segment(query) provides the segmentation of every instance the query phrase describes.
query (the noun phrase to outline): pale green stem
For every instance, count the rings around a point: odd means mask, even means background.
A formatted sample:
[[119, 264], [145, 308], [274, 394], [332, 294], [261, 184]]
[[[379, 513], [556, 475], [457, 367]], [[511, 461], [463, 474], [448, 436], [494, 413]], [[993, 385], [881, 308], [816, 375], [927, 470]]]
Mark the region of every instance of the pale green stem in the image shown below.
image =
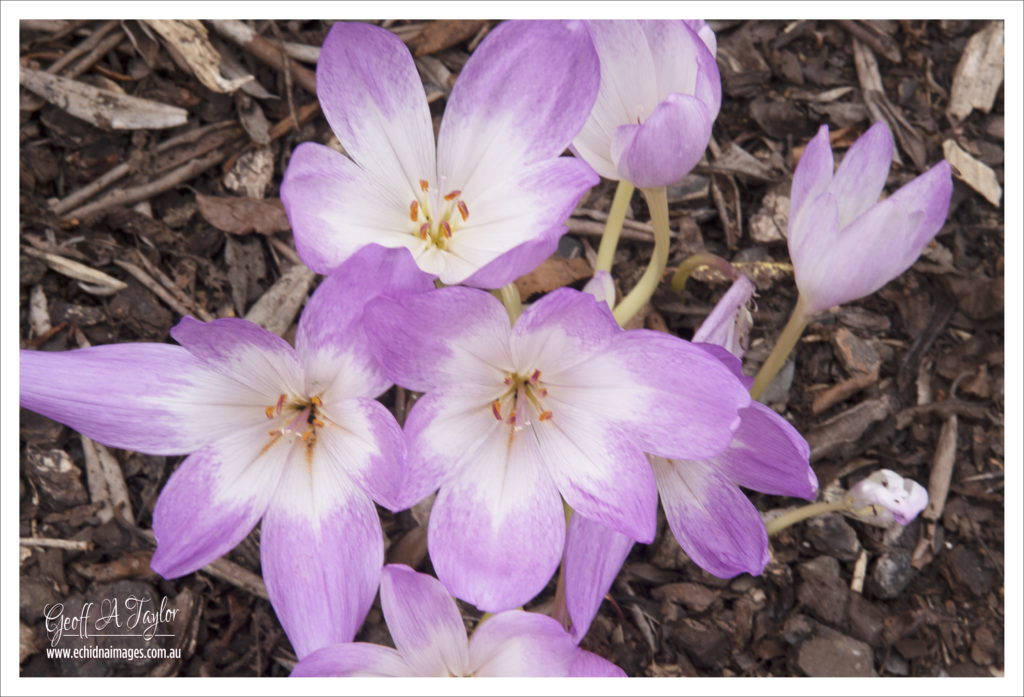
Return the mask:
[[503, 304], [509, 316], [511, 322], [513, 325], [522, 313], [522, 302], [518, 289], [513, 282], [501, 288], [491, 291]]
[[615, 309], [613, 313], [620, 326], [624, 326], [649, 300], [657, 288], [667, 264], [670, 244], [670, 234], [667, 195], [665, 187], [651, 189], [641, 189], [647, 202], [651, 215], [651, 221], [654, 228], [654, 248], [650, 263], [637, 284]]
[[766, 525], [768, 535], [774, 535], [789, 526], [814, 516], [836, 511], [851, 511], [851, 500], [845, 496], [839, 501], [828, 503], [820, 502], [807, 505], [781, 515], [769, 521]]
[[[556, 593], [551, 610], [549, 614], [552, 618], [560, 622], [567, 631], [571, 625], [571, 621], [568, 615], [566, 601], [565, 570], [564, 555], [559, 570], [559, 575], [556, 588]], [[573, 510], [563, 499], [563, 504], [567, 529], [573, 514]]]
[[792, 351], [809, 321], [810, 317], [805, 314], [805, 300], [800, 296], [783, 331], [774, 347], [755, 377], [754, 383], [750, 391], [752, 398], [758, 399], [781, 369]]
[[702, 252], [690, 256], [681, 263], [677, 269], [671, 282], [673, 291], [681, 294], [690, 275], [697, 269], [705, 266], [717, 269], [734, 281], [739, 277], [739, 272], [730, 262], [716, 255], [706, 252]]
[[616, 190], [606, 223], [604, 232], [600, 242], [595, 268], [595, 272], [603, 270], [611, 272], [613, 260], [634, 187], [632, 183], [626, 180], [620, 180]]

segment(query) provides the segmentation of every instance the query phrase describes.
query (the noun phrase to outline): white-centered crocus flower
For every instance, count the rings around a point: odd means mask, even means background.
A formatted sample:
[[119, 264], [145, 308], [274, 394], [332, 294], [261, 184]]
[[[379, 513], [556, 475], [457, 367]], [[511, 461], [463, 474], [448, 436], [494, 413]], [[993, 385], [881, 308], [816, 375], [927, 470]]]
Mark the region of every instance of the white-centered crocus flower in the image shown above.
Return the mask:
[[[317, 288], [299, 320], [295, 349], [281, 338], [246, 320], [231, 318], [204, 323], [187, 316], [170, 332], [179, 345], [151, 343], [114, 344], [64, 352], [21, 351], [21, 405], [65, 424], [105, 445], [159, 455], [190, 454], [172, 474], [157, 500], [152, 523], [157, 543], [151, 567], [167, 579], [187, 574], [224, 555], [244, 539], [261, 519], [261, 563], [269, 597], [299, 657], [324, 645], [352, 640], [374, 598], [383, 562], [382, 530], [373, 500], [394, 508], [393, 484], [400, 478], [405, 444], [393, 415], [373, 398], [391, 386], [367, 348], [361, 321], [363, 301], [377, 294], [431, 286], [407, 258], [376, 247], [353, 259]], [[320, 615], [333, 618], [326, 627], [313, 626]]]
[[501, 612], [483, 620], [469, 639], [458, 606], [439, 581], [404, 565], [392, 564], [384, 567], [380, 585], [381, 607], [396, 648], [360, 642], [325, 647], [302, 659], [291, 674], [296, 677], [625, 677], [623, 671], [603, 658], [579, 648], [556, 621], [545, 615], [517, 610]]
[[788, 232], [788, 246], [805, 315], [810, 316], [834, 306], [871, 294], [909, 268], [942, 227], [947, 215], [952, 192], [950, 163], [943, 160], [887, 198], [879, 201], [892, 163], [893, 142], [886, 125], [880, 121], [867, 130], [847, 151], [839, 167], [835, 170], [827, 126], [823, 125], [804, 151], [793, 177]]
[[337, 23], [330, 29], [317, 65], [317, 92], [325, 116], [351, 160], [320, 144], [302, 143], [292, 155], [280, 190], [291, 223], [300, 255], [315, 272], [328, 272], [365, 244], [408, 248], [421, 270], [445, 283], [497, 288], [528, 272], [553, 252], [579, 197], [599, 180], [584, 162], [560, 156], [586, 120], [597, 93], [600, 67], [585, 28], [580, 22], [514, 21], [498, 25], [471, 55], [450, 93], [436, 143], [425, 92], [409, 50], [393, 32], [363, 23]]
[[631, 181], [638, 188], [657, 188], [677, 183], [698, 163], [710, 140], [712, 126], [721, 105], [721, 82], [714, 55], [716, 45], [713, 32], [703, 21], [614, 21], [586, 22], [600, 61], [601, 76], [599, 93], [592, 112], [583, 128], [573, 140], [572, 149], [606, 179]]
[[548, 582], [562, 555], [566, 527], [562, 499], [577, 511], [637, 541], [650, 542], [655, 534], [657, 497], [654, 477], [644, 452], [674, 457], [711, 457], [727, 447], [738, 424], [738, 411], [750, 403], [749, 395], [732, 372], [700, 348], [666, 334], [644, 330], [622, 331], [607, 305], [568, 287], [553, 291], [526, 309], [513, 326], [504, 307], [493, 295], [479, 290], [453, 287], [392, 299], [378, 298], [367, 307], [367, 331], [390, 377], [407, 388], [427, 393], [414, 405], [405, 424], [409, 454], [401, 501], [408, 506], [439, 489], [429, 520], [428, 547], [435, 572], [452, 594], [491, 613], [517, 607], [532, 599]]
[[[768, 407], [754, 401], [740, 410], [740, 425], [727, 449], [708, 458], [667, 458], [652, 454], [649, 458], [668, 525], [684, 551], [696, 564], [718, 577], [729, 578], [741, 573], [760, 574], [769, 558], [768, 536], [762, 518], [740, 487], [776, 495], [815, 499], [818, 481], [809, 464], [809, 446], [796, 429]], [[583, 637], [633, 545], [633, 540], [578, 511], [570, 521], [565, 552], [566, 607], [572, 635], [578, 640]], [[755, 286], [742, 276], [718, 303], [694, 336], [713, 343], [694, 343], [734, 373], [738, 380], [749, 386], [751, 379], [742, 375], [739, 358], [743, 352], [736, 325], [745, 325], [746, 307]]]
[[911, 479], [903, 477], [888, 469], [881, 469], [855, 485], [849, 490], [849, 495], [852, 499], [852, 509], [868, 516], [881, 523], [890, 523], [894, 520], [905, 527], [928, 505], [928, 492], [922, 485]]

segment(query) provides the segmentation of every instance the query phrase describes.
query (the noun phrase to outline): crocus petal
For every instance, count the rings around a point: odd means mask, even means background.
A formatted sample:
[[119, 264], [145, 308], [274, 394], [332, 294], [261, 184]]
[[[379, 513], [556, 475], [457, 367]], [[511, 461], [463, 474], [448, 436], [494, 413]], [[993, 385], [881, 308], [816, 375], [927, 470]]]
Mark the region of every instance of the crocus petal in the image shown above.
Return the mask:
[[545, 615], [515, 610], [501, 613], [483, 621], [474, 632], [469, 646], [471, 672], [475, 677], [567, 677], [579, 650], [557, 621]]
[[302, 658], [292, 671], [291, 677], [411, 677], [416, 675], [402, 657], [395, 649], [374, 644], [359, 642], [333, 645], [322, 648]]
[[579, 650], [569, 670], [568, 677], [627, 677], [624, 671], [613, 663], [597, 655], [585, 650]]
[[474, 198], [469, 217], [454, 236], [449, 249], [450, 254], [469, 263], [475, 269], [472, 277], [459, 274], [450, 277], [440, 276], [442, 282], [450, 284], [462, 282], [480, 288], [498, 288], [529, 272], [555, 251], [558, 239], [567, 229], [564, 223], [569, 217], [585, 191], [598, 183], [599, 178], [587, 164], [575, 158], [564, 157], [545, 160], [516, 171], [516, 177], [496, 179], [496, 185]]
[[[637, 117], [652, 112], [659, 100], [654, 77], [655, 66], [640, 23], [633, 21], [588, 21], [587, 27], [600, 61], [601, 79], [598, 96], [591, 115], [573, 141], [573, 152], [585, 160], [604, 178], [615, 180], [622, 178], [612, 157], [610, 146], [613, 135], [619, 126], [636, 123]], [[651, 76], [651, 79], [638, 79], [638, 76]]]
[[294, 396], [303, 392], [302, 370], [292, 347], [281, 338], [253, 323], [239, 318], [225, 318], [203, 323], [186, 315], [170, 332], [173, 338], [207, 366], [251, 389], [254, 399], [245, 403], [258, 407], [262, 402], [255, 397], [262, 397], [264, 406], [275, 402], [279, 393], [286, 390]]
[[466, 675], [469, 668], [469, 651], [465, 628], [459, 609], [442, 584], [431, 576], [416, 572], [406, 565], [390, 564], [384, 568], [381, 580], [381, 605], [392, 638], [399, 652], [409, 665], [415, 675], [430, 676]]
[[[714, 49], [707, 44], [707, 40], [685, 21], [644, 20], [640, 22], [655, 65], [658, 95], [669, 95], [673, 93], [692, 95], [704, 104], [712, 121], [717, 116], [721, 101], [721, 81], [714, 55]], [[706, 23], [700, 22], [705, 35], [710, 35], [710, 41], [713, 46], [716, 38]]]
[[503, 424], [494, 421], [494, 430], [476, 453], [476, 461], [459, 472], [458, 478], [442, 487], [434, 503], [428, 526], [428, 549], [437, 575], [452, 594], [488, 612], [498, 612], [523, 605], [543, 589], [558, 566], [564, 544], [565, 528], [563, 509], [558, 492], [543, 466], [531, 452], [528, 433], [510, 440]]
[[738, 411], [750, 403], [749, 394], [727, 367], [698, 346], [663, 333], [646, 330], [635, 330], [618, 334], [613, 347], [567, 370], [543, 378], [559, 385], [550, 387], [551, 399], [581, 405], [618, 425], [647, 452], [674, 457], [703, 458], [717, 454], [727, 447], [739, 425]]
[[307, 448], [301, 443], [292, 447], [282, 480], [268, 509], [261, 528], [261, 563], [269, 597], [299, 659], [323, 647], [352, 641], [375, 598], [383, 562], [383, 536], [378, 515], [373, 503], [346, 475], [343, 470], [322, 453], [315, 451], [312, 460], [307, 460]]
[[907, 210], [921, 214], [913, 231], [907, 231], [908, 237], [907, 241], [908, 255], [916, 259], [919, 254], [941, 229], [946, 220], [953, 188], [950, 165], [944, 159], [924, 173], [902, 187], [887, 200]]
[[598, 301], [607, 304], [610, 309], [614, 306], [616, 298], [616, 290], [612, 276], [608, 271], [602, 270], [598, 270], [595, 274], [587, 283], [584, 287], [582, 292], [593, 295]]
[[832, 181], [834, 167], [834, 161], [829, 139], [828, 125], [822, 125], [816, 135], [807, 145], [794, 171], [790, 202], [790, 213], [787, 240], [791, 252], [802, 244], [804, 233], [813, 233], [817, 224], [797, 225], [803, 214], [804, 207], [828, 190]]
[[643, 453], [630, 437], [613, 424], [587, 414], [573, 405], [559, 403], [550, 407], [554, 417], [533, 425], [536, 442], [535, 458], [544, 464], [567, 504], [584, 516], [607, 526], [637, 541], [647, 543], [653, 540], [656, 529], [657, 494], [652, 474]]
[[[799, 291], [809, 303], [822, 289], [822, 285], [827, 283], [832, 267], [827, 262], [839, 235], [838, 220], [838, 205], [834, 196], [827, 191], [806, 204], [800, 215], [801, 220], [797, 228], [791, 226], [788, 241], [788, 248], [794, 268], [794, 276]], [[820, 303], [814, 301], [815, 308], [820, 307]], [[832, 306], [826, 304], [823, 309]]]
[[400, 211], [419, 195], [414, 185], [421, 179], [432, 180], [435, 173], [435, 151], [432, 124], [423, 86], [408, 48], [393, 32], [366, 23], [335, 23], [325, 39], [317, 65], [317, 95], [329, 124], [348, 153], [394, 201], [392, 209]]
[[269, 447], [265, 425], [261, 424], [234, 433], [198, 450], [187, 458], [172, 475], [160, 494], [153, 513], [153, 530], [158, 544], [151, 563], [152, 568], [167, 579], [190, 573], [225, 554], [246, 537], [266, 510], [276, 489], [289, 454], [290, 445], [280, 441]]
[[528, 373], [535, 367], [540, 368], [547, 374], [555, 374], [587, 361], [609, 345], [622, 332], [606, 303], [600, 303], [592, 295], [569, 288], [560, 288], [549, 293], [525, 309], [512, 330], [512, 352], [515, 358], [515, 364]]
[[760, 574], [769, 560], [768, 539], [765, 526], [757, 510], [734, 484], [712, 464], [704, 461], [667, 461], [653, 456], [651, 460], [669, 526], [683, 549], [695, 563], [716, 576], [727, 578], [746, 572], [755, 575]]
[[683, 23], [692, 31], [697, 34], [709, 50], [713, 57], [717, 53], [717, 41], [715, 33], [704, 20], [683, 20]]
[[818, 483], [815, 473], [809, 465], [809, 447], [806, 441], [788, 421], [763, 404], [752, 402], [750, 406], [740, 411], [741, 423], [729, 448], [707, 462], [715, 464], [735, 483], [746, 488], [774, 495], [798, 497], [813, 500], [816, 496]]
[[695, 97], [687, 94], [672, 93], [667, 95], [641, 125], [623, 125], [616, 129], [611, 146], [611, 154], [619, 174], [641, 188], [662, 187], [677, 183], [698, 163], [709, 141], [714, 118], [705, 104]]
[[391, 379], [412, 390], [427, 391], [454, 381], [474, 380], [483, 383], [500, 385], [504, 370], [511, 368], [506, 359], [508, 338], [511, 329], [507, 312], [495, 297], [483, 291], [466, 288], [445, 288], [425, 293], [407, 296], [401, 299], [377, 298], [368, 305], [365, 317], [368, 336], [375, 352]]
[[582, 22], [530, 21], [507, 21], [495, 28], [474, 52], [459, 76], [449, 98], [438, 138], [438, 173], [460, 188], [468, 201], [489, 188], [494, 181], [504, 179], [499, 173], [517, 170], [538, 161], [555, 157], [563, 151], [587, 119], [596, 96], [599, 82], [599, 61]]
[[715, 306], [695, 333], [692, 339], [694, 343], [704, 342], [722, 347], [738, 358], [742, 358], [749, 343], [749, 334], [753, 319], [747, 307], [756, 288], [748, 277], [741, 274]]
[[831, 191], [836, 195], [839, 206], [839, 224], [840, 230], [845, 227], [878, 201], [884, 187], [892, 162], [893, 145], [892, 138], [884, 122], [878, 122], [869, 129], [849, 148], [832, 180]]
[[633, 540], [575, 512], [568, 525], [564, 563], [565, 591], [567, 609], [572, 623], [570, 634], [575, 642], [579, 643], [588, 630], [603, 600], [634, 544]]
[[316, 446], [318, 452], [322, 447], [324, 459], [334, 466], [341, 467], [352, 480], [375, 500], [393, 510], [400, 510], [396, 497], [395, 486], [401, 475], [405, 456], [405, 441], [401, 429], [392, 413], [377, 401], [366, 398], [354, 398], [343, 400], [325, 399], [322, 408], [325, 426], [318, 431]]
[[281, 185], [281, 198], [293, 230], [297, 250], [304, 263], [316, 272], [326, 274], [337, 268], [362, 247], [371, 244], [392, 248], [409, 248], [414, 254], [423, 252], [425, 245], [418, 237], [407, 233], [412, 228], [407, 211], [414, 194], [399, 202], [364, 170], [341, 154], [317, 143], [302, 143], [293, 151]]
[[244, 410], [210, 408], [210, 402], [221, 402], [227, 394], [259, 400], [232, 381], [207, 368], [184, 348], [165, 344], [134, 343], [101, 346], [65, 352], [20, 351], [20, 403], [24, 407], [60, 422], [105, 445], [159, 455], [181, 454], [191, 452], [247, 423], [252, 423], [252, 414]]
[[434, 287], [405, 250], [388, 250], [376, 245], [366, 245], [333, 274], [324, 280], [310, 298], [302, 312], [296, 335], [296, 352], [305, 369], [307, 394], [315, 395], [325, 392], [349, 396], [378, 396], [391, 385], [369, 347], [362, 322], [363, 313], [367, 302], [380, 295], [397, 296], [407, 293], [424, 292]]
[[494, 391], [473, 390], [471, 385], [464, 384], [428, 393], [418, 399], [407, 416], [404, 431], [408, 444], [408, 455], [401, 481], [395, 488], [395, 501], [399, 509], [409, 507], [423, 499], [459, 473], [463, 468], [474, 464], [489, 438], [500, 438], [501, 424], [495, 420], [490, 406], [495, 396]]

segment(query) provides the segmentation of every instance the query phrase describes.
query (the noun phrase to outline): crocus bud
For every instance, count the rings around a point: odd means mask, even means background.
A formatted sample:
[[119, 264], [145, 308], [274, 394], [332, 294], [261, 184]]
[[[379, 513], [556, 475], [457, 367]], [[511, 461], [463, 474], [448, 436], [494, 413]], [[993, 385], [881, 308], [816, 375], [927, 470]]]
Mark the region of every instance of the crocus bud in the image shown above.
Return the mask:
[[823, 126], [808, 145], [794, 173], [788, 231], [788, 243], [797, 285], [808, 315], [871, 294], [910, 267], [941, 228], [946, 218], [952, 191], [951, 166], [943, 160], [884, 200], [879, 201], [891, 164], [894, 144], [885, 124], [879, 121], [862, 135], [848, 151], [835, 173], [827, 126]]
[[663, 187], [679, 182], [699, 161], [710, 140], [712, 124], [719, 111], [721, 100], [721, 82], [713, 51], [715, 43], [713, 32], [703, 21], [589, 21], [587, 25], [600, 61], [601, 79], [597, 102], [582, 130], [573, 142], [572, 149], [603, 177], [613, 180], [628, 180], [641, 189]]
[[928, 504], [928, 491], [914, 480], [904, 478], [889, 469], [881, 469], [855, 485], [850, 489], [849, 494], [853, 500], [853, 508], [857, 511], [863, 513], [865, 508], [870, 508], [867, 514], [886, 524], [894, 520], [902, 525], [908, 525]]

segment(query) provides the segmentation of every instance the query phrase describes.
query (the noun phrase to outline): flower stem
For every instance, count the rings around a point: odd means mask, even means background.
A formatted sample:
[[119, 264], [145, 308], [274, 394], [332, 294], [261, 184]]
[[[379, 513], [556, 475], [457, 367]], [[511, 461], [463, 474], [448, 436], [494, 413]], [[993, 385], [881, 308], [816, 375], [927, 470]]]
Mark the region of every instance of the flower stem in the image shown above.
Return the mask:
[[783, 331], [774, 347], [755, 377], [754, 383], [750, 390], [752, 398], [758, 399], [781, 369], [792, 351], [809, 321], [810, 317], [805, 314], [805, 305], [804, 298], [800, 296]]
[[654, 248], [650, 263], [637, 284], [615, 309], [613, 313], [620, 326], [624, 326], [649, 300], [658, 286], [667, 263], [670, 244], [670, 234], [667, 195], [665, 187], [651, 189], [641, 189], [648, 204], [654, 229]]
[[510, 318], [510, 322], [514, 325], [516, 321], [522, 313], [522, 302], [518, 289], [513, 282], [501, 288], [491, 291], [503, 304]]
[[841, 500], [830, 503], [820, 502], [807, 505], [781, 515], [769, 521], [766, 525], [767, 533], [771, 536], [792, 525], [814, 516], [836, 511], [851, 511], [851, 500], [844, 496]]
[[714, 254], [702, 252], [690, 256], [682, 262], [677, 269], [671, 282], [673, 291], [681, 294], [690, 275], [698, 268], [708, 266], [719, 270], [733, 281], [738, 278], [739, 272], [730, 262]]
[[610, 272], [629, 203], [634, 190], [633, 184], [626, 180], [620, 180], [607, 218], [604, 232], [600, 242], [598, 254], [595, 266], [595, 272], [603, 270]]
[[[566, 600], [565, 569], [565, 559], [563, 550], [563, 559], [560, 565], [555, 597], [549, 615], [554, 619], [561, 623], [563, 627], [568, 631], [571, 626], [571, 621], [568, 614]], [[574, 511], [563, 499], [563, 504], [566, 521], [567, 536], [568, 534], [568, 526]]]

